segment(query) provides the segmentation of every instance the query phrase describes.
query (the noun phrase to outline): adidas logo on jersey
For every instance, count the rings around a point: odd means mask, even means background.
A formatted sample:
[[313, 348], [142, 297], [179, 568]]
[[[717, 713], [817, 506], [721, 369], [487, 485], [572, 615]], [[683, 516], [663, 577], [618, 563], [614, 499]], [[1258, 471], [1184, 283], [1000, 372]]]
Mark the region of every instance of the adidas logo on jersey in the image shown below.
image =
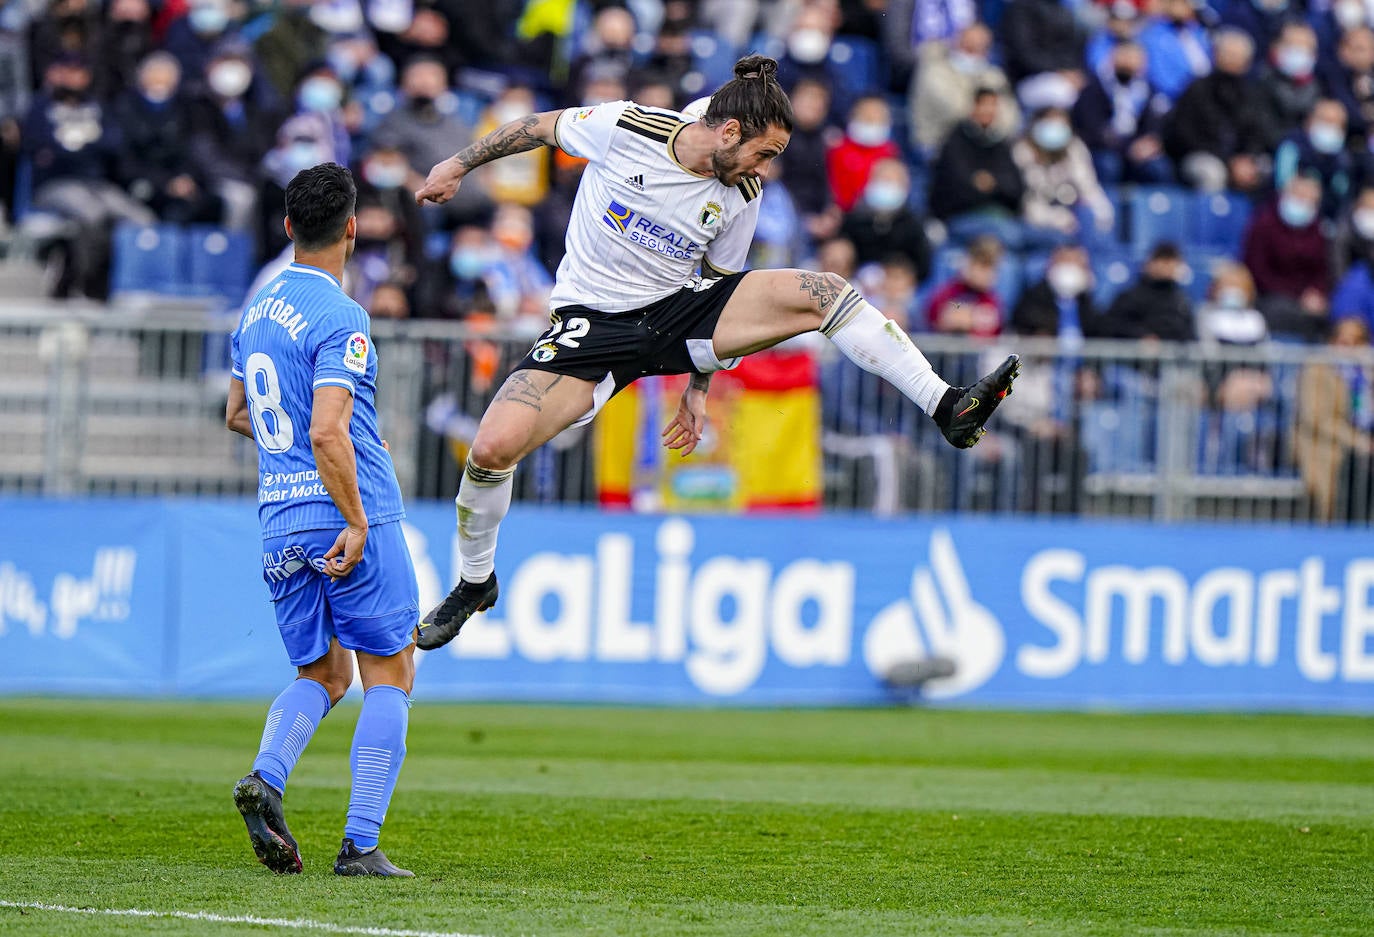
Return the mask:
[[643, 173], [625, 177], [625, 183], [631, 187], [639, 191], [644, 191], [644, 178]]

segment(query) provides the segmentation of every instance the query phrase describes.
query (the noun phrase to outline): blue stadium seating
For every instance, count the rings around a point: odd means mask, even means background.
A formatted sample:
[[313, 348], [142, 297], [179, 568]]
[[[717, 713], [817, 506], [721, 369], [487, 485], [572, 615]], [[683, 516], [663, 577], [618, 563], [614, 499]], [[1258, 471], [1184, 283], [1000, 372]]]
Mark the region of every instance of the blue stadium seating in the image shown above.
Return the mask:
[[14, 187], [12, 214], [16, 221], [22, 221], [30, 209], [32, 194], [32, 166], [30, 160], [26, 157], [20, 157], [17, 163]]
[[1237, 193], [1200, 193], [1195, 196], [1193, 224], [1190, 239], [1195, 245], [1227, 253], [1234, 257], [1239, 255], [1252, 209], [1251, 201], [1245, 196]]
[[843, 114], [858, 98], [880, 92], [886, 83], [882, 71], [882, 53], [877, 43], [872, 40], [853, 36], [836, 36], [832, 43], [827, 64], [827, 71], [832, 81], [834, 109]]
[[1204, 301], [1214, 276], [1216, 266], [1219, 262], [1234, 259], [1232, 254], [1198, 245], [1190, 245], [1184, 253], [1192, 275], [1190, 280], [1182, 284], [1192, 301], [1196, 304]]
[[181, 291], [196, 296], [217, 297], [229, 304], [239, 304], [243, 299], [252, 279], [254, 262], [252, 240], [246, 233], [222, 229], [212, 226], [193, 226], [187, 231], [188, 277]]
[[1129, 214], [1127, 242], [1137, 257], [1142, 258], [1160, 241], [1171, 241], [1183, 247], [1192, 240], [1194, 197], [1190, 191], [1174, 187], [1160, 186], [1139, 186], [1128, 197]]
[[701, 73], [704, 79], [706, 89], [715, 89], [733, 78], [733, 66], [738, 57], [736, 48], [709, 31], [699, 30], [691, 35], [691, 47], [693, 59], [693, 69]]
[[1139, 265], [1128, 248], [1118, 247], [1114, 249], [1099, 248], [1092, 251], [1090, 255], [1095, 281], [1093, 298], [1100, 308], [1105, 310], [1116, 296], [1136, 279]]
[[179, 226], [167, 224], [145, 225], [123, 222], [114, 231], [111, 273], [111, 292], [116, 295], [133, 293], [176, 294], [181, 292], [187, 267], [187, 236]]

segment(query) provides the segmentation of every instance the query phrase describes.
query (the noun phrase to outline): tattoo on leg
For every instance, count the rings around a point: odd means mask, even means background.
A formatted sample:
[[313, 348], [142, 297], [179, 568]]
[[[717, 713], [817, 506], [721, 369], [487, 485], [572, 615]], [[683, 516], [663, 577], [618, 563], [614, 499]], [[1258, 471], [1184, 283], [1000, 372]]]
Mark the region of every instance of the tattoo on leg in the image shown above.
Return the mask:
[[799, 271], [797, 275], [802, 291], [808, 294], [817, 304], [818, 309], [822, 312], [826, 312], [835, 302], [841, 294], [843, 287], [836, 287], [834, 275], [817, 273], [806, 271]]
[[523, 372], [515, 372], [504, 382], [493, 401], [509, 401], [527, 406], [541, 413], [544, 395], [554, 387], [563, 379], [564, 375], [553, 375], [551, 381], [541, 387], [538, 382]]
[[544, 144], [532, 131], [539, 121], [538, 115], [531, 114], [517, 121], [512, 121], [498, 128], [458, 153], [455, 158], [466, 169], [471, 169], [501, 157], [534, 149]]

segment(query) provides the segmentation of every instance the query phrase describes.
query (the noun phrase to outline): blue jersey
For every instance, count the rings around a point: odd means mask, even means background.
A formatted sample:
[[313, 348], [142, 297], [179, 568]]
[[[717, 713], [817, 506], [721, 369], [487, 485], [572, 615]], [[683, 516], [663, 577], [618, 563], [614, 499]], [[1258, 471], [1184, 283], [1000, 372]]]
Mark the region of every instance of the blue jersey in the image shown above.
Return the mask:
[[381, 444], [374, 401], [378, 361], [365, 310], [346, 295], [333, 275], [314, 267], [293, 263], [251, 298], [232, 337], [232, 375], [243, 382], [259, 452], [259, 515], [264, 538], [307, 530], [344, 527], [345, 522], [320, 479], [309, 436], [315, 388], [326, 386], [345, 387], [353, 396], [350, 436], [356, 453], [358, 487], [370, 526], [400, 520], [405, 512], [391, 457]]

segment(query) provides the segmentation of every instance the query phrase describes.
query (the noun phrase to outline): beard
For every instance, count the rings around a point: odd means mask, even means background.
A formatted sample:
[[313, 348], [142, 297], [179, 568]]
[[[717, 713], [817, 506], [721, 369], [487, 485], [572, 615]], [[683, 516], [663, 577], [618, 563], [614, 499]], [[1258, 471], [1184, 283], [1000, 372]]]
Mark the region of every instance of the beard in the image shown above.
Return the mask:
[[730, 181], [730, 176], [739, 172], [738, 152], [742, 143], [738, 142], [729, 148], [712, 152], [711, 157], [712, 172], [723, 185], [729, 186], [737, 184], [740, 180]]

